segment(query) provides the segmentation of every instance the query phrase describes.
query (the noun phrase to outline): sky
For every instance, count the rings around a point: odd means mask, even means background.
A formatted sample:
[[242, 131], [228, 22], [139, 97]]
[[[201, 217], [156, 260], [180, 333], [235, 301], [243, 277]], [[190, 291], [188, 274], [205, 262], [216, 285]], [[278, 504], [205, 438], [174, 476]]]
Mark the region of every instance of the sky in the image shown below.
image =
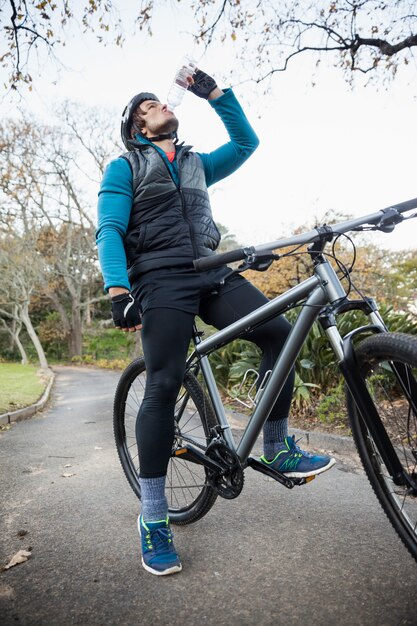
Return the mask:
[[[276, 74], [265, 96], [264, 86], [253, 83], [234, 84], [234, 42], [213, 45], [207, 52], [194, 45], [190, 33], [195, 27], [191, 13], [184, 12], [173, 3], [166, 3], [156, 14], [152, 24], [153, 37], [127, 31], [127, 40], [123, 48], [100, 45], [93, 35], [82, 35], [80, 29], [74, 26], [66, 30], [66, 46], [56, 52], [64, 67], [60, 69], [46, 58], [40, 58], [41, 74], [35, 77], [35, 91], [25, 93], [18, 106], [48, 120], [52, 106], [58, 101], [67, 98], [92, 106], [101, 105], [115, 112], [114, 134], [119, 133], [121, 112], [132, 96], [139, 91], [153, 91], [164, 101], [177, 67], [186, 53], [192, 55], [202, 69], [217, 78], [220, 88], [232, 85], [260, 139], [260, 146], [252, 157], [234, 174], [211, 188], [211, 201], [215, 220], [226, 226], [243, 245], [257, 245], [287, 236], [296, 228], [305, 226], [307, 230], [326, 213], [360, 216], [417, 196], [415, 147], [417, 143], [417, 69], [415, 65], [402, 70], [387, 89], [357, 83], [353, 90], [346, 84], [340, 71], [325, 60], [313, 76], [315, 64], [311, 58], [299, 56], [285, 72]], [[208, 152], [226, 141], [227, 136], [219, 119], [206, 102], [188, 93], [176, 113], [180, 121], [179, 137], [199, 151]], [[416, 219], [400, 225], [392, 235], [373, 233], [368, 236], [368, 240], [384, 247], [399, 250], [415, 248], [417, 225]], [[17, 101], [9, 96], [0, 100], [0, 115], [16, 115]], [[122, 16], [128, 24], [132, 19], [132, 3], [121, 0]], [[229, 75], [227, 84], [222, 77]]]

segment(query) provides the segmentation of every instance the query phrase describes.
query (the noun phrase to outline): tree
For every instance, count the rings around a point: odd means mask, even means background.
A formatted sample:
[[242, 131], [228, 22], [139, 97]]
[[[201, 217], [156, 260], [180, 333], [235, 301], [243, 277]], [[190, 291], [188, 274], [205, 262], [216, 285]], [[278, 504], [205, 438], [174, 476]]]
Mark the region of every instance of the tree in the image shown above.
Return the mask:
[[[246, 66], [245, 75], [259, 82], [275, 73], [286, 70], [293, 58], [301, 54], [312, 54], [319, 63], [324, 54], [332, 56], [335, 65], [341, 68], [348, 80], [357, 72], [384, 79], [388, 76], [394, 76], [400, 64], [410, 64], [417, 41], [417, 14], [414, 0], [273, 0], [178, 0], [181, 11], [194, 13], [196, 23], [194, 35], [197, 42], [209, 47], [215, 41], [235, 43], [238, 69]], [[34, 52], [43, 59], [46, 53], [51, 61], [58, 62], [57, 50], [66, 43], [66, 28], [70, 25], [80, 25], [83, 33], [93, 32], [101, 43], [123, 45], [125, 28], [117, 9], [117, 0], [83, 0], [73, 4], [66, 0], [0, 0], [0, 29], [3, 33], [0, 61], [9, 73], [8, 85], [14, 90], [23, 84], [31, 85]], [[167, 10], [166, 0], [139, 0], [133, 26], [152, 35], [151, 25], [156, 9]]]
[[2, 323], [12, 335], [22, 357], [22, 363], [27, 362], [26, 354], [19, 338], [20, 329], [23, 324], [36, 350], [41, 368], [47, 369], [48, 365], [44, 351], [31, 319], [29, 308], [34, 289], [42, 272], [42, 261], [34, 251], [29, 237], [10, 236], [1, 240], [0, 259], [0, 273], [2, 277], [0, 285], [0, 316]]
[[295, 256], [284, 256], [292, 251], [289, 249], [284, 249], [280, 251], [281, 257], [279, 261], [273, 263], [267, 271], [261, 272], [250, 270], [244, 275], [269, 298], [273, 298], [299, 283], [310, 275], [312, 264], [306, 252], [306, 245], [303, 248], [298, 250]]
[[199, 0], [192, 3], [200, 28], [195, 38], [209, 46], [217, 37], [223, 42], [229, 39], [237, 44], [243, 61], [249, 62], [250, 76], [259, 82], [277, 72], [286, 70], [294, 56], [311, 53], [318, 63], [324, 54], [331, 55], [336, 66], [340, 67], [349, 80], [355, 72], [370, 73], [379, 78], [389, 75], [394, 76], [401, 63], [408, 64], [412, 58], [413, 50], [417, 45], [417, 12], [414, 0], [281, 0], [272, 3], [267, 0]]
[[[398, 311], [417, 313], [417, 254], [416, 250], [404, 251], [400, 253], [377, 249], [369, 253], [369, 247], [367, 247], [362, 256], [364, 266], [361, 272], [370, 295], [376, 295], [379, 301], [392, 306]], [[379, 263], [375, 261], [379, 258]]]
[[30, 86], [33, 79], [31, 73], [32, 57], [37, 54], [45, 53], [56, 62], [55, 49], [65, 45], [65, 27], [72, 23], [80, 25], [83, 32], [90, 31], [95, 32], [99, 41], [105, 43], [111, 40], [117, 45], [122, 44], [123, 38], [120, 18], [111, 0], [86, 0], [76, 3], [65, 0], [0, 0], [0, 27], [2, 46], [0, 50], [0, 61], [9, 73], [9, 86], [13, 89], [17, 89], [22, 82]]
[[[397, 312], [403, 314], [415, 314], [417, 310], [417, 253], [412, 250], [399, 253], [382, 248], [369, 242], [364, 235], [350, 234], [349, 238], [342, 236], [336, 241], [333, 250], [331, 245], [326, 247], [325, 253], [340, 277], [344, 274], [343, 283], [352, 298], [358, 297], [357, 291], [364, 296], [376, 298], [378, 304], [392, 307]], [[311, 275], [313, 264], [307, 252], [307, 246], [295, 246], [291, 248], [279, 250], [280, 258], [265, 272], [248, 271], [245, 276], [270, 298], [275, 297]], [[326, 213], [316, 222], [322, 224], [343, 221], [352, 218], [347, 215]], [[315, 224], [306, 225], [301, 229], [297, 229], [295, 233], [315, 228]], [[348, 269], [349, 279], [345, 277]]]
[[[24, 237], [28, 248], [42, 260], [42, 271], [36, 282], [30, 282], [25, 287], [45, 295], [61, 317], [62, 327], [68, 339], [70, 357], [82, 353], [82, 314], [94, 300], [106, 297], [100, 289], [94, 235], [95, 225], [92, 218], [99, 178], [114, 146], [105, 140], [107, 125], [111, 123], [111, 116], [107, 114], [107, 124], [96, 115], [94, 109], [66, 104], [59, 115], [65, 121], [67, 130], [48, 125], [42, 125], [30, 118], [4, 122], [0, 127], [0, 231], [9, 238]], [[88, 121], [89, 132], [82, 132]]]
[[28, 363], [28, 359], [26, 351], [20, 339], [20, 333], [22, 329], [22, 321], [19, 317], [18, 303], [14, 303], [11, 311], [0, 311], [0, 320], [3, 330], [10, 335], [10, 344], [9, 349], [12, 350], [14, 346], [16, 346], [21, 356], [21, 362], [24, 366]]
[[223, 253], [228, 251], [239, 247], [239, 243], [236, 238], [236, 236], [232, 233], [230, 233], [227, 227], [219, 223], [215, 223], [221, 235], [221, 239], [219, 247], [216, 253]]

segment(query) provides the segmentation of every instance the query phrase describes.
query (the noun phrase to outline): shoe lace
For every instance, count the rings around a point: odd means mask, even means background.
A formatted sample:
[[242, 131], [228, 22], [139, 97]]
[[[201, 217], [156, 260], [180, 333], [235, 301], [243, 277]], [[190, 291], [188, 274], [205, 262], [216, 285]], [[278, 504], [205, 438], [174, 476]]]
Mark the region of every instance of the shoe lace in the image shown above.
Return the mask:
[[146, 535], [146, 542], [149, 549], [153, 549], [158, 552], [159, 551], [170, 550], [172, 542], [172, 533], [169, 527], [165, 528], [159, 528], [150, 530]]
[[307, 458], [312, 458], [314, 455], [311, 453], [302, 449], [297, 445], [300, 440], [301, 442], [302, 437], [298, 438], [300, 439], [295, 440], [295, 437], [293, 436], [294, 447], [293, 450]]

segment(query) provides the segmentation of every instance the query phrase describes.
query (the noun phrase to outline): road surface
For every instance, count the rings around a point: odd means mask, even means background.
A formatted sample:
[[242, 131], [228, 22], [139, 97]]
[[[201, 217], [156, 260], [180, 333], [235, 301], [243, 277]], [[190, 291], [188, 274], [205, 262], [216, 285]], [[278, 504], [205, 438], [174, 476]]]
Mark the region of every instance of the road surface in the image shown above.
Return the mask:
[[176, 546], [183, 560], [183, 572], [174, 576], [157, 578], [141, 569], [136, 524], [138, 504], [122, 473], [113, 442], [111, 415], [113, 394], [120, 373], [79, 367], [57, 368], [57, 376], [49, 408], [34, 418], [17, 424], [0, 435], [1, 506], [0, 529], [0, 565], [5, 565], [18, 550], [31, 548], [31, 559], [0, 573], [0, 622], [1, 626], [132, 625], [282, 625], [417, 625], [417, 566], [392, 529], [361, 470], [352, 459], [341, 459], [336, 467], [308, 485], [290, 491], [248, 469], [242, 494], [235, 501], [218, 500], [208, 515], [193, 526], [174, 528]]

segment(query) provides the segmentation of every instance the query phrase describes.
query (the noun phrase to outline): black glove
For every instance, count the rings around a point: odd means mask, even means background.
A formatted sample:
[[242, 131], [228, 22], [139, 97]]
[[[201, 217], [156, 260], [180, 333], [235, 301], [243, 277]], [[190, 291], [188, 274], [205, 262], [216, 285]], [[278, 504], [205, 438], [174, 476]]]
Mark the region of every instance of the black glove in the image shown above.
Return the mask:
[[202, 98], [207, 99], [209, 95], [217, 86], [215, 80], [207, 74], [202, 71], [197, 69], [193, 76], [194, 83], [187, 88], [197, 96]]
[[111, 298], [112, 317], [116, 327], [125, 328], [133, 328], [141, 324], [141, 320], [139, 303], [135, 301], [135, 300], [131, 293], [124, 293], [119, 295], [118, 295]]

